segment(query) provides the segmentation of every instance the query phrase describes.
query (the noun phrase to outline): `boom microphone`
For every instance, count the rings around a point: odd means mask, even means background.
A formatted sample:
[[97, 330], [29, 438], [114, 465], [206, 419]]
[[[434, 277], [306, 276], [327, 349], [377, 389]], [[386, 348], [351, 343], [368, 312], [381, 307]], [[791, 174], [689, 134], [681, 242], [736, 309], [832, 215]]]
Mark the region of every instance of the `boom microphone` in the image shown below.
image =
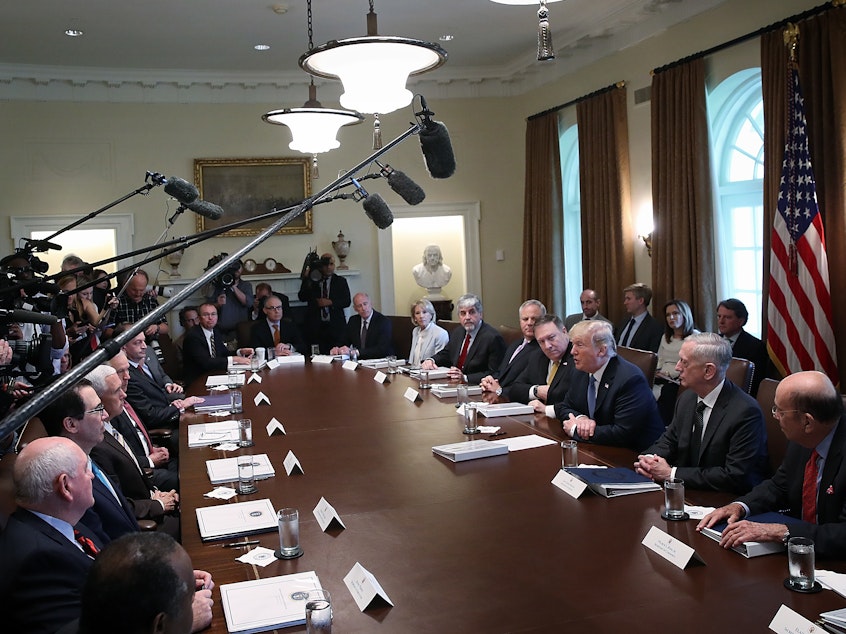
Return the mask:
[[381, 174], [386, 177], [389, 185], [393, 191], [399, 195], [410, 205], [417, 205], [425, 199], [425, 191], [404, 173], [394, 169], [389, 165], [382, 165], [377, 161], [381, 169]]
[[192, 203], [198, 199], [199, 195], [198, 189], [192, 184], [182, 179], [175, 177], [169, 177], [164, 187], [164, 192], [176, 199], [180, 203], [186, 205]]
[[431, 118], [434, 113], [428, 109], [425, 98], [420, 95], [422, 111], [415, 113], [422, 128], [419, 134], [422, 151], [427, 170], [432, 178], [440, 179], [452, 177], [456, 168], [455, 158], [448, 130], [443, 123], [435, 121]]
[[57, 319], [54, 315], [32, 311], [16, 309], [0, 309], [0, 319], [5, 319], [12, 323], [30, 323], [44, 325], [53, 325], [57, 323]]
[[377, 193], [370, 195], [362, 201], [362, 205], [366, 214], [374, 223], [380, 229], [385, 229], [393, 223], [393, 214], [384, 199]]
[[211, 220], [219, 220], [223, 215], [223, 209], [218, 205], [201, 200], [197, 200], [183, 205], [186, 207], [186, 208], [202, 216]]

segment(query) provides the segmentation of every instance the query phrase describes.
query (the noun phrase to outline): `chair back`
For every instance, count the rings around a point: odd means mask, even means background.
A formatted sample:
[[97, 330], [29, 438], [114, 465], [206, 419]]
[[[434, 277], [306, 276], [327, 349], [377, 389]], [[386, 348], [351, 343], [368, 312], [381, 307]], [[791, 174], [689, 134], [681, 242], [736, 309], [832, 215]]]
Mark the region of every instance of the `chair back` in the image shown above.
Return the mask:
[[392, 331], [392, 342], [395, 355], [399, 358], [407, 359], [410, 353], [412, 333], [414, 326], [410, 316], [405, 316], [385, 315], [391, 321]]
[[617, 352], [619, 356], [637, 366], [643, 373], [651, 389], [653, 385], [658, 361], [658, 356], [655, 352], [626, 347], [627, 346], [617, 346]]
[[767, 446], [769, 458], [769, 465], [771, 474], [775, 472], [781, 464], [785, 455], [788, 442], [772, 412], [775, 394], [779, 381], [767, 378], [760, 383], [756, 397], [763, 413], [767, 435]]
[[163, 356], [162, 366], [165, 372], [172, 378], [177, 381], [181, 379], [183, 374], [180, 359], [180, 355], [171, 337], [167, 334], [160, 334], [158, 337], [159, 346]]
[[732, 357], [728, 368], [726, 372], [726, 378], [727, 378], [747, 393], [751, 393], [752, 383], [755, 367], [754, 363], [746, 359]]
[[521, 330], [512, 326], [500, 325], [497, 329], [498, 331], [505, 341], [506, 347], [515, 341], [522, 340], [523, 338], [523, 334]]
[[459, 321], [451, 320], [441, 320], [437, 320], [437, 325], [443, 328], [450, 334], [456, 327], [461, 327], [461, 323]]
[[250, 347], [250, 332], [253, 322], [252, 320], [242, 320], [236, 324], [236, 332], [237, 348], [243, 348]]

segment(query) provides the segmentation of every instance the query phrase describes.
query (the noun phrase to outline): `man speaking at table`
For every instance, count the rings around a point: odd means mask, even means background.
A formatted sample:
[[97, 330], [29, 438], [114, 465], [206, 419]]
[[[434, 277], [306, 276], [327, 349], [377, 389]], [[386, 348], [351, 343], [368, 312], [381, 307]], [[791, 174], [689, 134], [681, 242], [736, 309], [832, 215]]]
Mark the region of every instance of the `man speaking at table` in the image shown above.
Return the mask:
[[477, 385], [485, 376], [496, 373], [501, 363], [506, 346], [502, 337], [496, 329], [483, 321], [483, 308], [480, 298], [473, 294], [464, 294], [457, 301], [459, 319], [462, 327], [452, 329], [447, 347], [436, 353], [433, 358], [424, 360], [421, 368], [431, 370], [437, 367], [449, 367], [449, 379], [458, 380]]
[[650, 445], [664, 430], [655, 399], [643, 373], [638, 367], [617, 356], [611, 324], [599, 321], [583, 321], [576, 324], [571, 332], [572, 352], [576, 370], [573, 374], [566, 396], [562, 402], [547, 406], [545, 411], [562, 421], [563, 432], [577, 440], [640, 450]]
[[682, 478], [687, 488], [745, 493], [763, 479], [767, 462], [766, 435], [763, 417], [758, 402], [724, 377], [732, 356], [731, 344], [714, 332], [689, 335], [682, 345], [676, 367], [681, 385], [687, 389], [678, 397], [672, 422], [656, 442], [635, 462], [635, 471], [660, 483], [669, 478]]
[[[843, 463], [846, 452], [846, 424], [841, 397], [825, 374], [814, 371], [794, 373], [782, 380], [776, 390], [773, 413], [789, 443], [784, 461], [770, 480], [764, 481], [738, 500], [715, 510], [704, 517], [697, 526], [697, 531], [727, 521], [720, 543], [724, 548], [732, 548], [749, 541], [768, 542], [786, 542], [792, 536], [813, 538], [817, 556], [843, 558], [846, 554], [846, 467]], [[801, 520], [788, 525], [781, 523], [759, 523], [743, 520], [747, 516], [777, 510]]]

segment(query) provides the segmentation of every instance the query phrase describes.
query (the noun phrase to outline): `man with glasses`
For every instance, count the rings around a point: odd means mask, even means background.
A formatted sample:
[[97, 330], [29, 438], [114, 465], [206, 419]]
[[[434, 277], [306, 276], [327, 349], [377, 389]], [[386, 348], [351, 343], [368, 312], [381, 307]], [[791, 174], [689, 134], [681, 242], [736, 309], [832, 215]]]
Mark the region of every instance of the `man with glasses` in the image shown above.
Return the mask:
[[296, 326], [292, 322], [283, 321], [284, 311], [283, 303], [277, 296], [272, 294], [266, 297], [262, 310], [264, 318], [256, 320], [250, 327], [250, 345], [254, 348], [274, 349], [276, 356], [288, 356], [297, 352], [305, 354], [309, 351]]
[[232, 363], [249, 364], [249, 358], [253, 353], [253, 348], [243, 348], [231, 353], [226, 346], [224, 334], [217, 326], [218, 318], [218, 312], [216, 306], [210, 303], [204, 303], [199, 308], [200, 324], [189, 330], [186, 334], [183, 349], [185, 382], [186, 386], [199, 376], [212, 372], [225, 372]]
[[[844, 558], [846, 552], [846, 429], [841, 396], [826, 375], [815, 371], [804, 371], [788, 376], [780, 382], [775, 392], [773, 413], [789, 443], [784, 460], [774, 475], [737, 500], [710, 513], [698, 524], [697, 530], [727, 521], [720, 544], [728, 549], [749, 541], [786, 543], [791, 536], [813, 538], [817, 556]], [[760, 523], [743, 520], [746, 516], [778, 510], [796, 519], [788, 525], [783, 523]]]
[[681, 478], [688, 488], [722, 491], [743, 494], [764, 479], [767, 462], [766, 431], [762, 413], [757, 401], [724, 377], [731, 359], [731, 345], [716, 333], [690, 334], [683, 342], [676, 367], [681, 385], [687, 388], [677, 399], [672, 421], [659, 439], [635, 461], [635, 470], [659, 483], [669, 478]]

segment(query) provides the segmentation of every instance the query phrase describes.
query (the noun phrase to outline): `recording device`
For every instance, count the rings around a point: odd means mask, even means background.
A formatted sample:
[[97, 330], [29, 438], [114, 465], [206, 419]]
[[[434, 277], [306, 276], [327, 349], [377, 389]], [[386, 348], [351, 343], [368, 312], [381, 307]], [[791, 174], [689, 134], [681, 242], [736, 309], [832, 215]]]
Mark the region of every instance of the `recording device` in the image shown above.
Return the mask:
[[428, 109], [427, 103], [424, 97], [420, 94], [421, 110], [414, 113], [421, 127], [419, 137], [426, 167], [431, 177], [437, 179], [449, 178], [454, 174], [456, 167], [455, 158], [448, 131], [445, 125], [432, 119], [434, 113]]
[[[174, 177], [169, 177], [164, 183], [164, 191], [179, 202], [181, 207], [188, 209], [206, 218], [213, 220], [219, 220], [223, 215], [223, 209], [218, 205], [199, 199], [199, 191], [194, 185], [180, 178]], [[159, 184], [163, 182], [164, 177], [157, 173], [148, 173], [148, 178], [152, 178], [154, 183]]]
[[425, 199], [425, 191], [404, 173], [394, 169], [389, 165], [384, 165], [377, 161], [375, 162], [380, 168], [381, 175], [387, 179], [389, 185], [393, 191], [402, 197], [404, 201], [410, 205], [417, 205]]
[[[215, 287], [229, 288], [236, 284], [238, 272], [241, 267], [240, 261], [224, 269], [216, 276], [211, 280]], [[209, 259], [206, 267], [204, 271], [208, 270], [223, 260], [228, 257], [228, 253], [223, 252]]]
[[318, 282], [323, 278], [322, 268], [330, 264], [331, 260], [329, 257], [322, 257], [317, 254], [316, 250], [312, 249], [307, 254], [304, 261], [301, 274], [301, 278], [309, 277], [314, 282]]
[[393, 214], [385, 201], [378, 193], [374, 194], [369, 194], [361, 185], [357, 179], [353, 178], [350, 179], [356, 190], [354, 196], [356, 200], [363, 200], [362, 205], [368, 218], [370, 218], [379, 229], [385, 229], [393, 223]]

